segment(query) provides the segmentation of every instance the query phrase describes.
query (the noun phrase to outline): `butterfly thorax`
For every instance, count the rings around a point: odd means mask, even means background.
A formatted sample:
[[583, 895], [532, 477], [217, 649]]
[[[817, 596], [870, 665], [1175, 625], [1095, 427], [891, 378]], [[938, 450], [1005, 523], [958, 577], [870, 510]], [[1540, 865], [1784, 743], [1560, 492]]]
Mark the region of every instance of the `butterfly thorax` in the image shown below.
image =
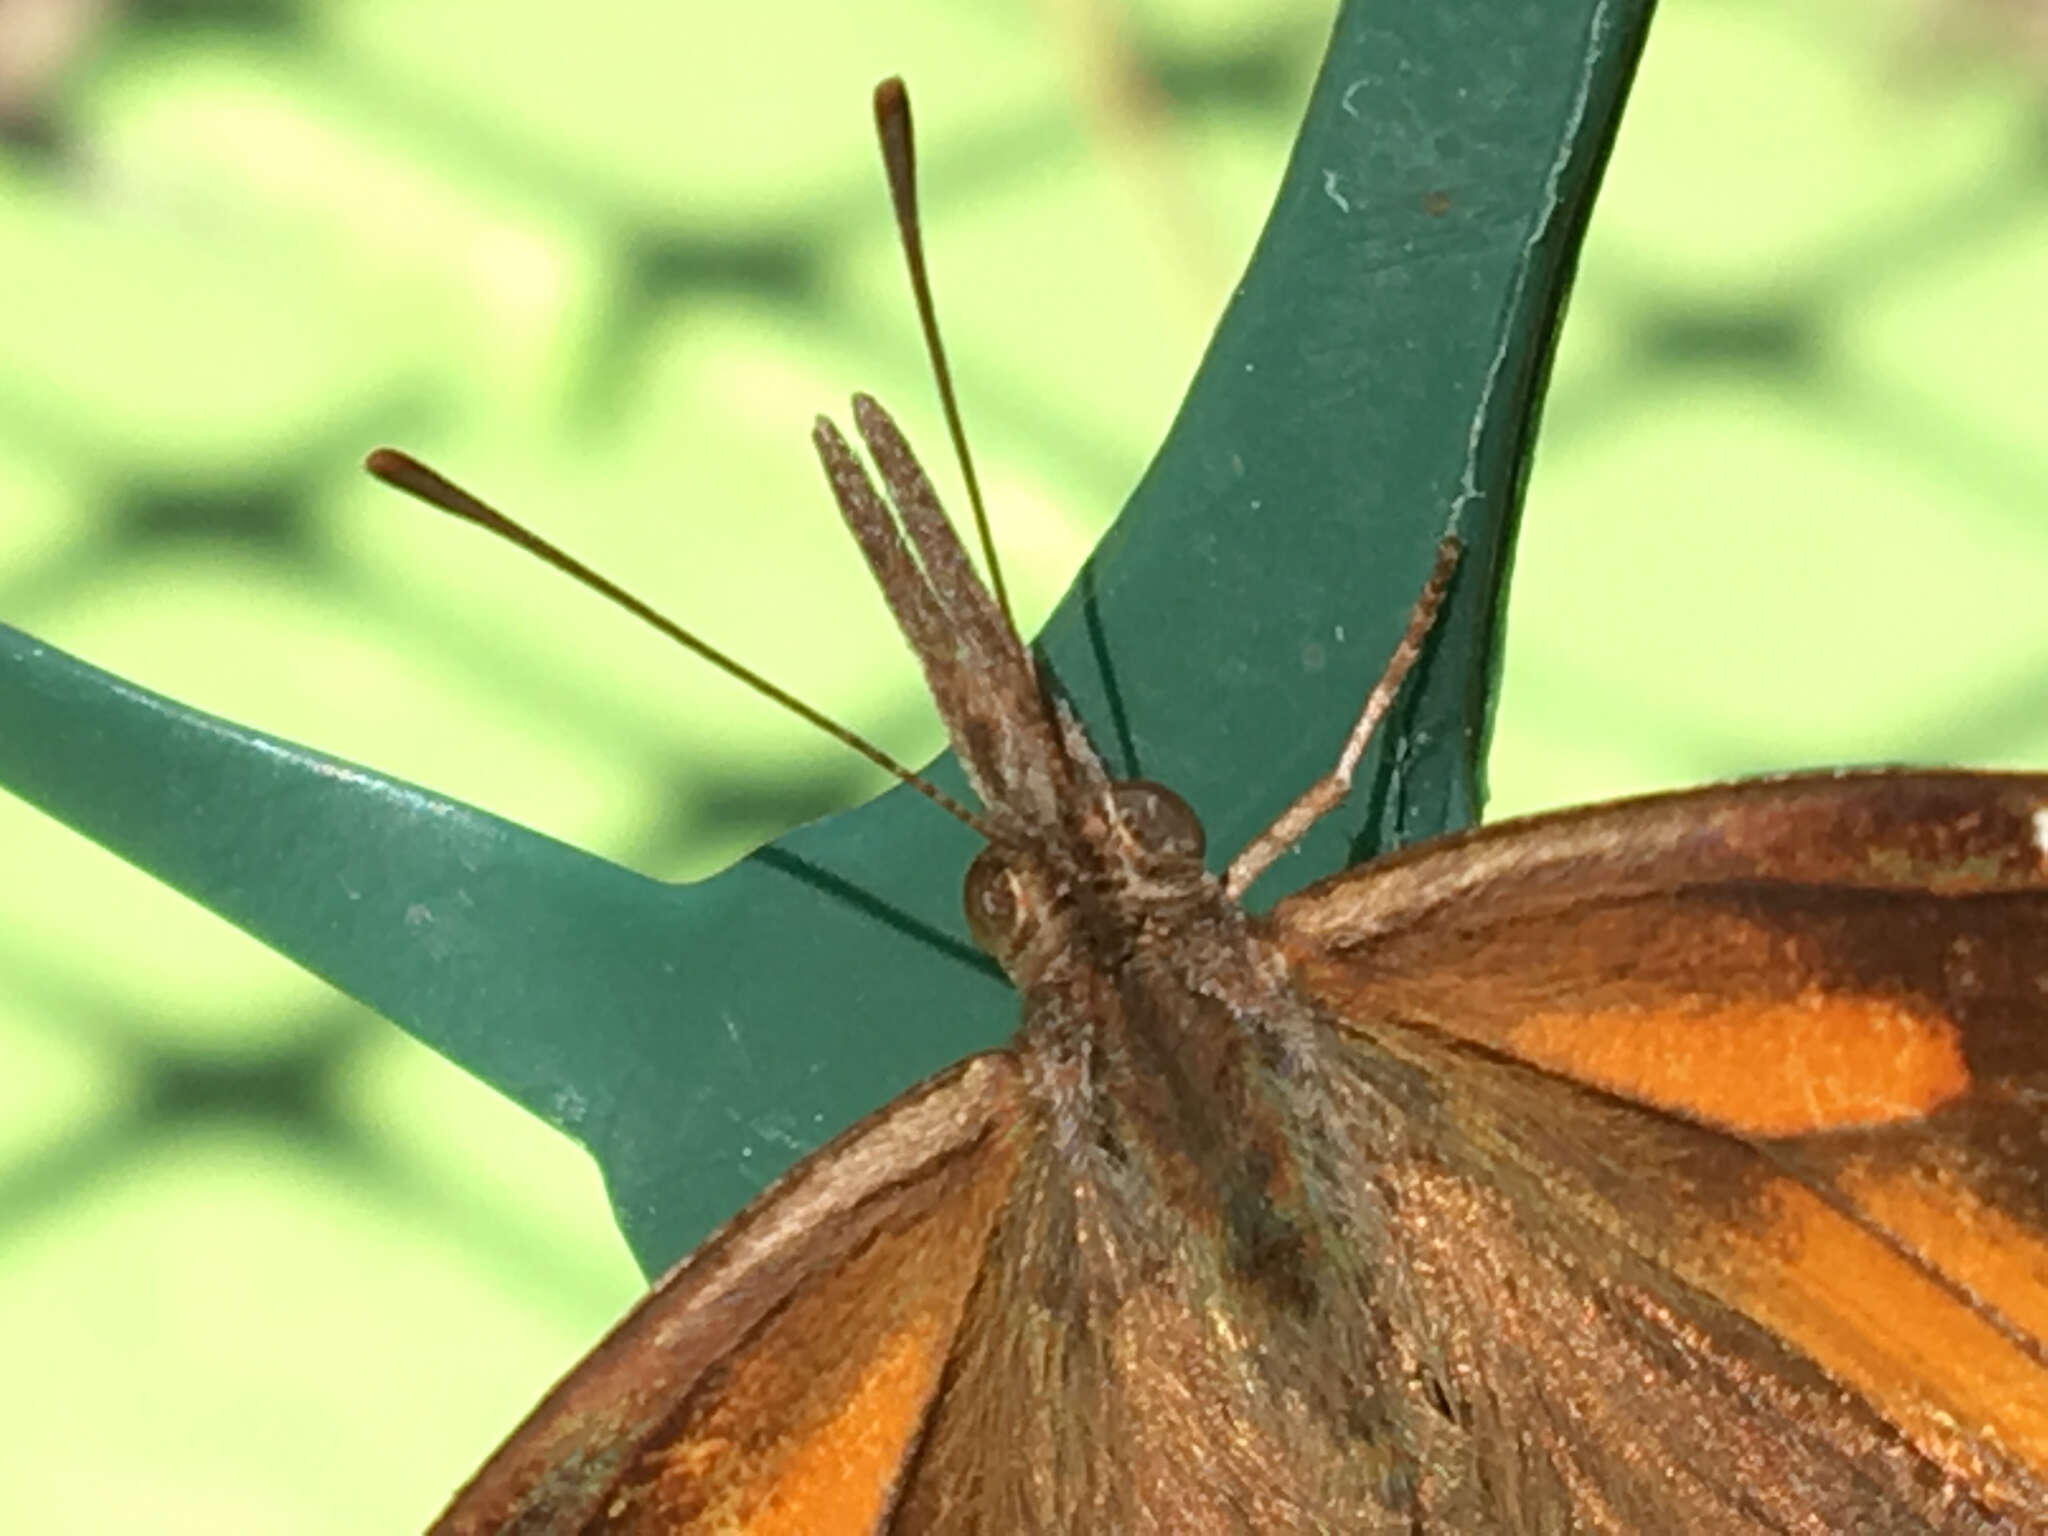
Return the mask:
[[[1360, 1261], [1359, 1242], [1384, 1223], [1358, 1173], [1356, 1092], [1342, 1108], [1327, 1075], [1330, 1024], [1302, 1001], [1274, 947], [1202, 864], [1199, 830], [1185, 805], [1154, 785], [1111, 785], [1077, 835], [986, 853], [968, 879], [970, 919], [1022, 992], [1024, 1021], [1014, 1044], [1036, 1120], [1020, 1192], [994, 1234], [990, 1275], [1011, 1276], [996, 1314], [1035, 1319], [1036, 1352], [988, 1367], [1042, 1379], [1043, 1403], [1070, 1401], [1077, 1385], [1100, 1402], [1135, 1464], [1157, 1473], [1146, 1489], [1079, 1478], [1084, 1508], [1015, 1510], [1015, 1528], [1151, 1529], [1165, 1512], [1212, 1530], [1233, 1510], [1259, 1529], [1372, 1528], [1363, 1513], [1403, 1503], [1390, 1489], [1416, 1459], [1388, 1402], [1392, 1364], [1368, 1292], [1379, 1265]], [[1025, 1447], [1020, 1463], [1109, 1465], [1110, 1446], [1081, 1445], [1026, 1394], [982, 1409], [1004, 1420], [972, 1427], [981, 1444]], [[1200, 1384], [1196, 1402], [1159, 1400], [1149, 1384], [1173, 1377]], [[1176, 1374], [1149, 1369], [1161, 1352], [1175, 1357]], [[1008, 1352], [1017, 1333], [981, 1343]], [[1009, 1495], [1029, 1503], [1028, 1478]]]

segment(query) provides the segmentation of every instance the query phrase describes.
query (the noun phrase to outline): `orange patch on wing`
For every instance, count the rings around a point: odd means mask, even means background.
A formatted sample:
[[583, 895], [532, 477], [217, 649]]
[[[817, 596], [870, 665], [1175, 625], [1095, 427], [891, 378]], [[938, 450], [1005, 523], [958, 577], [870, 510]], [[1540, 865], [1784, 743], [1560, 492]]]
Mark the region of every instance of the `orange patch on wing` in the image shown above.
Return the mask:
[[862, 1241], [785, 1280], [760, 1327], [727, 1340], [725, 1351], [695, 1382], [696, 1397], [669, 1422], [648, 1424], [648, 1448], [612, 1503], [609, 1529], [750, 1536], [872, 1532], [884, 1521], [943, 1380], [953, 1341], [982, 1265], [989, 1232], [1007, 1200], [1020, 1141], [994, 1135], [932, 1175], [875, 1195]]
[[1965, 1476], [1993, 1500], [2027, 1498], [2013, 1489], [2014, 1463], [2036, 1478], [2048, 1476], [2048, 1365], [1908, 1256], [1809, 1190], [1787, 1179], [1774, 1179], [1760, 1192], [1755, 1221], [1718, 1225], [1700, 1236], [1694, 1260], [1709, 1274], [1709, 1286], [1799, 1349], [1836, 1380], [1855, 1391], [1937, 1463]]
[[1521, 1059], [1632, 1099], [1746, 1135], [1778, 1136], [1885, 1123], [1921, 1117], [1966, 1091], [1971, 1079], [1953, 1022], [1896, 1000], [1829, 994], [1815, 990], [1790, 1000], [1691, 1005], [1665, 1009], [1619, 1008], [1534, 1014], [1513, 1025], [1504, 1044]]
[[871, 1532], [877, 1527], [910, 1441], [921, 1421], [941, 1357], [936, 1319], [926, 1319], [884, 1341], [843, 1404], [780, 1460], [772, 1487], [759, 1506], [729, 1529], [751, 1536], [801, 1536], [806, 1533]]
[[1865, 1162], [1851, 1165], [1832, 1181], [1858, 1212], [2022, 1332], [2039, 1341], [2048, 1342], [2048, 1245], [2039, 1231], [2017, 1221], [1957, 1181], [1939, 1181], [1919, 1170], [1887, 1171]]

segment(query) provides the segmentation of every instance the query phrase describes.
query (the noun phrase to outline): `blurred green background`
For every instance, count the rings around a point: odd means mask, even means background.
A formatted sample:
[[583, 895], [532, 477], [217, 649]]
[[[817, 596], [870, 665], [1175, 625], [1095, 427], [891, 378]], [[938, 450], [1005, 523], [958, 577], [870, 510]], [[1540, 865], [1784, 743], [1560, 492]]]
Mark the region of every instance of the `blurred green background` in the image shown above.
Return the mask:
[[[913, 676], [824, 499], [804, 438], [811, 415], [863, 387], [901, 407], [914, 441], [937, 433], [866, 122], [872, 80], [901, 70], [917, 92], [936, 283], [1014, 588], [1042, 613], [1145, 465], [1265, 213], [1331, 14], [1306, 0], [886, 0], [760, 8], [423, 0], [6, 0], [0, 16], [0, 617], [172, 696], [451, 793], [655, 874], [691, 877], [873, 785], [840, 755], [548, 574], [361, 481], [360, 450], [397, 439], [464, 477], [816, 703], [914, 759], [938, 743]], [[2038, 5], [1880, 0], [1665, 0], [1594, 224], [1558, 364], [1524, 527], [1494, 760], [1492, 816], [1762, 769], [1883, 759], [2048, 765], [2048, 37]], [[0, 800], [0, 1529], [337, 1532], [415, 1528], [640, 1287], [582, 1154], [392, 1029], [64, 830]]]

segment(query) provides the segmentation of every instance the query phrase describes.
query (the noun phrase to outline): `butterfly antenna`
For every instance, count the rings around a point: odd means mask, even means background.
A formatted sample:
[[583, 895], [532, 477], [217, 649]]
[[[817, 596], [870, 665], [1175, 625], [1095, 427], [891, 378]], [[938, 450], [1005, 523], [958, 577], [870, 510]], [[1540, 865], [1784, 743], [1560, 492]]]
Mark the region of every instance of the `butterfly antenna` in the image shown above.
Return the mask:
[[924, 250], [917, 199], [914, 136], [907, 90], [900, 77], [889, 77], [876, 86], [873, 97], [874, 115], [896, 221], [928, 354], [959, 467], [961, 471], [994, 596], [1012, 632], [1016, 627], [978, 480], [971, 457], [937, 321]]
[[738, 681], [866, 758], [893, 778], [917, 790], [949, 814], [988, 837], [992, 831], [981, 818], [879, 748], [683, 627], [561, 548], [497, 510], [403, 451], [386, 447], [373, 450], [363, 462], [371, 475], [436, 509], [488, 531], [578, 581]]

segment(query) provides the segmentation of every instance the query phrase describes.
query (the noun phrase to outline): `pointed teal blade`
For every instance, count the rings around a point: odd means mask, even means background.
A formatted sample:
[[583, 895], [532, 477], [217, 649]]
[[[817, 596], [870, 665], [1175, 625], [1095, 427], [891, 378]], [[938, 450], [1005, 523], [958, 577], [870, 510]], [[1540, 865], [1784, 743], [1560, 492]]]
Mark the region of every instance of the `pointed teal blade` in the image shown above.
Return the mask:
[[[1379, 848], [1470, 822], [1482, 801], [1481, 771], [1521, 481], [1571, 267], [1651, 10], [1648, 0], [1504, 6], [1485, 0], [1377, 0], [1345, 5], [1268, 227], [1174, 426], [1139, 490], [1040, 638], [1044, 654], [1115, 765], [1175, 785], [1203, 813], [1219, 864], [1325, 767], [1398, 635], [1440, 535], [1453, 525], [1469, 547], [1452, 602], [1405, 708], [1368, 763], [1361, 790], [1253, 893], [1263, 900]], [[645, 1268], [662, 1268], [797, 1156], [934, 1069], [1005, 1038], [1016, 1024], [1014, 996], [965, 940], [957, 887], [975, 840], [905, 790], [785, 837], [710, 881], [668, 887], [463, 805], [159, 699], [13, 631], [0, 631], [0, 783], [197, 899], [394, 1020], [583, 1142], [603, 1167], [623, 1227]]]

